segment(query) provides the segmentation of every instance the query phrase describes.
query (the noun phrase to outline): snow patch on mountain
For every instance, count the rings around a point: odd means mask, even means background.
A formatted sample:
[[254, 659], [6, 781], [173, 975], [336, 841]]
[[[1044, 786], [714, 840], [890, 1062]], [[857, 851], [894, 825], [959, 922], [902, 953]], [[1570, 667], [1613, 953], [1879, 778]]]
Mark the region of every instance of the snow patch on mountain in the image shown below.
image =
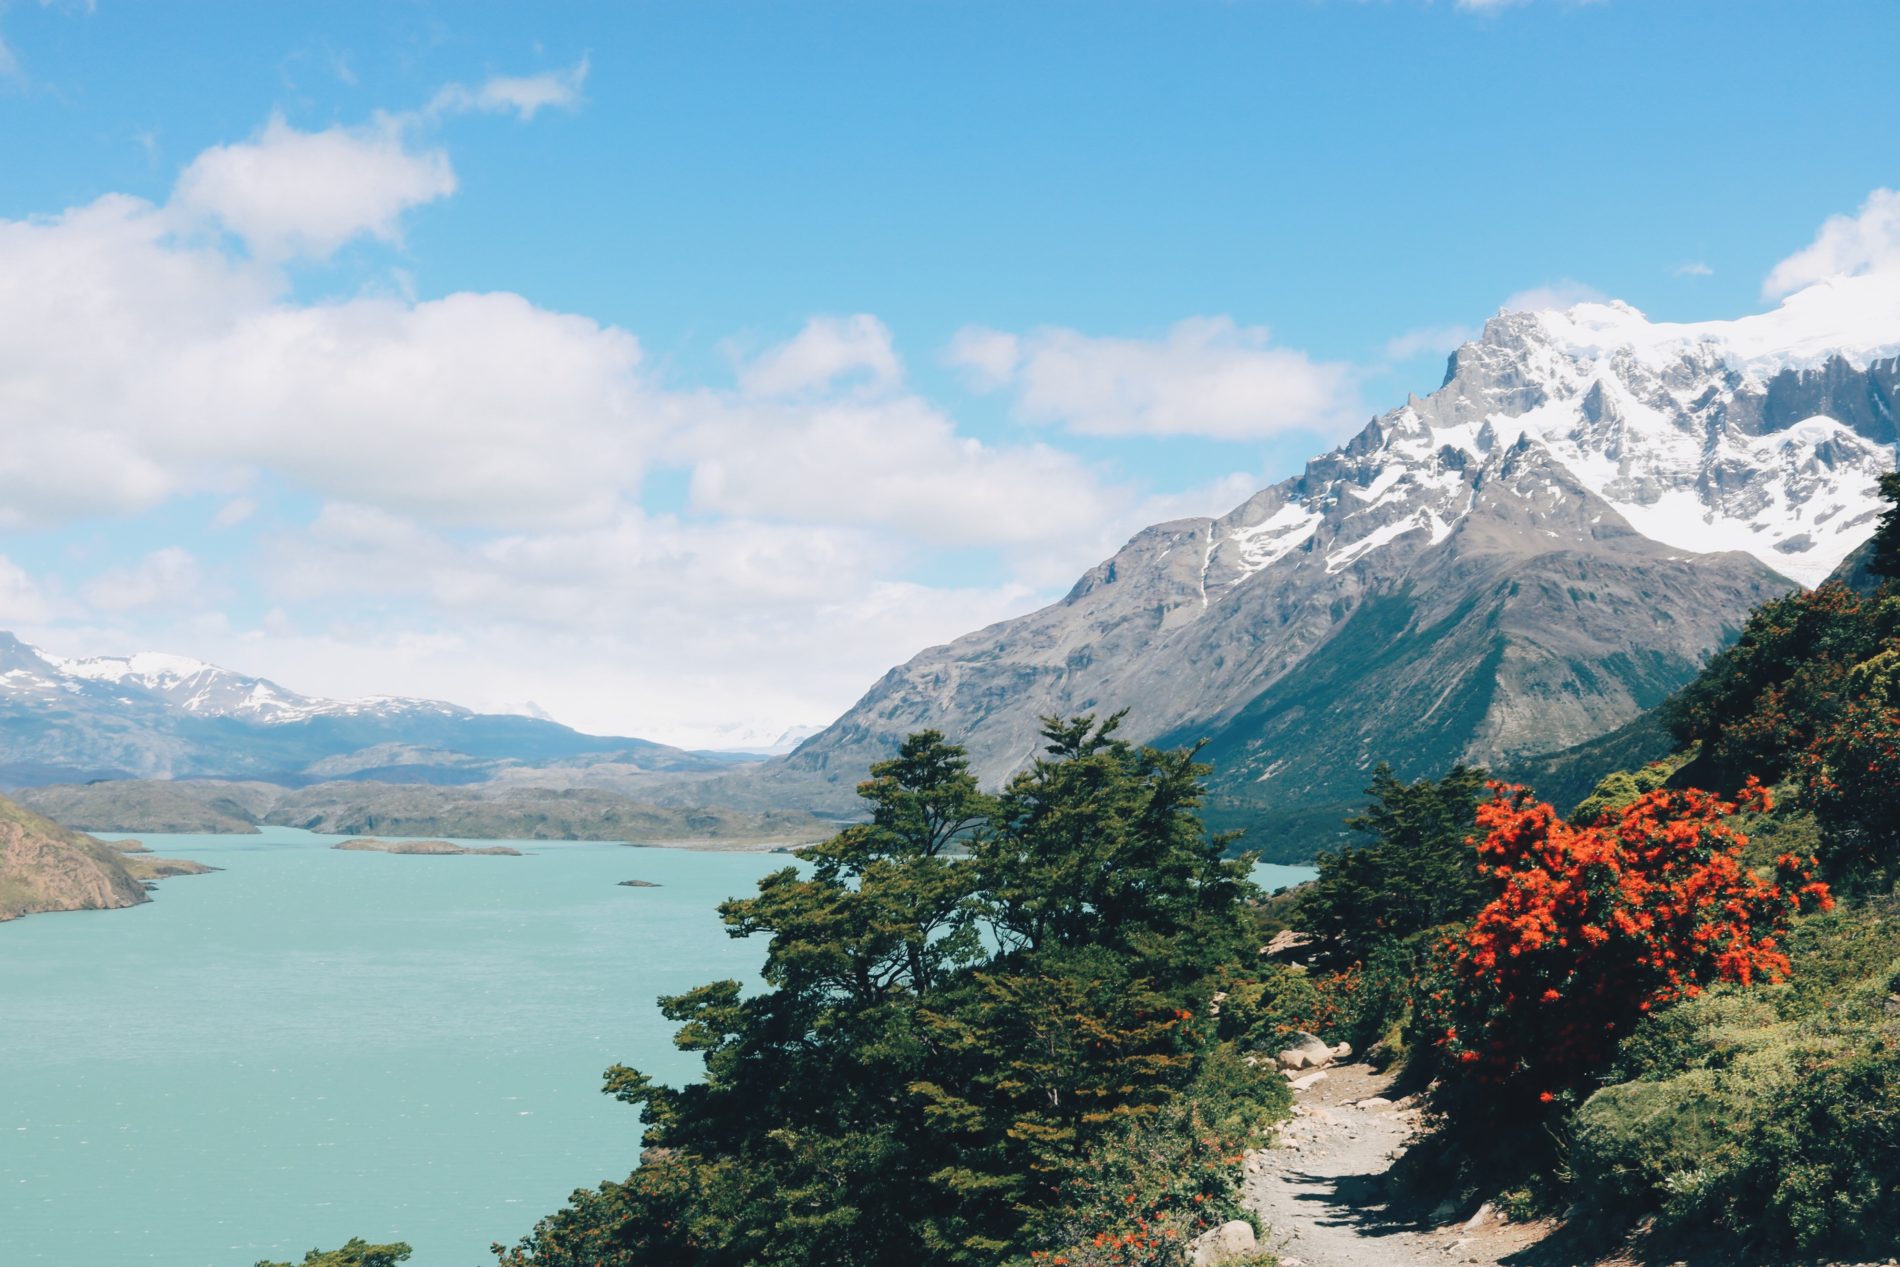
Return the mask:
[[[1652, 323], [1626, 303], [1585, 303], [1560, 312], [1502, 312], [1454, 356], [1443, 388], [1377, 419], [1359, 437], [1276, 490], [1278, 503], [1264, 519], [1255, 512], [1263, 494], [1210, 526], [1208, 566], [1231, 552], [1225, 589], [1281, 563], [1328, 522], [1326, 569], [1337, 573], [1417, 531], [1441, 542], [1468, 512], [1486, 467], [1519, 442], [1537, 444], [1644, 536], [1690, 552], [1744, 551], [1797, 582], [1819, 584], [1870, 532], [1880, 507], [1878, 476], [1895, 465], [1890, 385], [1900, 367], [1900, 281], [1874, 275], [1825, 282], [1788, 298], [1776, 311], [1731, 321]], [[1770, 416], [1804, 391], [1818, 393], [1856, 376], [1865, 406], [1859, 427], [1821, 411], [1790, 420]]]
[[15, 640], [10, 659], [17, 666], [0, 676], [0, 696], [43, 695], [53, 691], [77, 692], [88, 682], [153, 695], [188, 713], [208, 717], [229, 717], [267, 725], [286, 724], [324, 717], [442, 715], [468, 715], [468, 710], [446, 702], [385, 696], [343, 701], [303, 696], [266, 679], [239, 674], [199, 660], [167, 653], [139, 652], [128, 656], [60, 657]]

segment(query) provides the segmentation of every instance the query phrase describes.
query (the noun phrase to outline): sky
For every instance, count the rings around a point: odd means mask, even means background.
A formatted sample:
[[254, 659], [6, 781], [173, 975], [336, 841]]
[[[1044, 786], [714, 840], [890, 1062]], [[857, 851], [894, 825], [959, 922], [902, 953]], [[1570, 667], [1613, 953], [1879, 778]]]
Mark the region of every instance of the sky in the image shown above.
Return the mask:
[[1711, 0], [1093, 0], [264, 5], [176, 6], [0, 0], [0, 626], [59, 655], [176, 651], [323, 696], [414, 694], [692, 746], [752, 746], [831, 719], [915, 651], [1049, 602], [1146, 523], [1225, 511], [1442, 377], [1445, 356], [1497, 310], [1615, 296], [1661, 321], [1760, 312], [1805, 279], [1899, 264], [1900, 108], [1890, 88], [1900, 9], [1892, 0], [1796, 5]]

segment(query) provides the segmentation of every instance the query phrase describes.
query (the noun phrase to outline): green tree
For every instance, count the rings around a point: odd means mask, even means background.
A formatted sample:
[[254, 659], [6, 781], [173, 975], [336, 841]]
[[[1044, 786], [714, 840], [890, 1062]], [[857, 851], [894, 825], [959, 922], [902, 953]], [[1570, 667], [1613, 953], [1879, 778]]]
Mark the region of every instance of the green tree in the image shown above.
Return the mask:
[[1294, 915], [1295, 925], [1319, 939], [1321, 953], [1338, 962], [1364, 961], [1379, 944], [1403, 941], [1418, 933], [1470, 917], [1489, 896], [1489, 888], [1477, 868], [1468, 841], [1473, 833], [1476, 808], [1485, 793], [1486, 771], [1460, 764], [1441, 778], [1404, 783], [1383, 762], [1374, 772], [1368, 808], [1347, 821], [1351, 828], [1371, 838], [1368, 843], [1319, 854], [1317, 879], [1301, 891]]
[[1900, 580], [1900, 472], [1887, 472], [1880, 477], [1879, 488], [1881, 494], [1890, 504], [1881, 515], [1873, 541], [1873, 552], [1869, 567], [1875, 575]]
[[[1062, 1232], [1044, 1216], [1063, 1205], [1066, 1180], [1130, 1141], [1135, 1124], [1166, 1110], [1228, 1123], [1256, 1121], [1285, 1095], [1277, 1079], [1246, 1071], [1268, 1087], [1247, 1098], [1229, 1089], [1237, 1057], [1219, 1065], [1214, 1034], [1198, 1015], [1213, 971], [1240, 943], [1247, 873], [1199, 824], [1202, 768], [1191, 754], [1137, 749], [1114, 736], [1119, 719], [1048, 722], [1048, 753], [993, 799], [979, 792], [962, 752], [931, 731], [914, 736], [860, 788], [871, 815], [761, 881], [756, 896], [725, 902], [720, 913], [733, 937], [767, 937], [764, 993], [724, 980], [660, 1001], [682, 1048], [702, 1055], [705, 1078], [675, 1090], [622, 1066], [608, 1071], [608, 1092], [641, 1108], [647, 1128], [642, 1164], [626, 1181], [581, 1194], [499, 1257], [504, 1264], [540, 1267], [818, 1267], [944, 1267], [998, 1263]], [[1182, 1228], [1197, 1226], [1214, 1212], [1197, 1204], [1175, 1212]], [[1218, 1064], [1224, 1081], [1199, 1081]], [[1232, 1143], [1225, 1125], [1208, 1137]]]
[[[353, 1238], [340, 1248], [332, 1251], [309, 1250], [301, 1262], [301, 1267], [394, 1267], [410, 1258], [413, 1249], [406, 1243], [370, 1244], [359, 1238]], [[260, 1260], [255, 1267], [294, 1267], [291, 1263]]]
[[1236, 951], [1241, 934], [1235, 906], [1252, 891], [1248, 861], [1223, 857], [1231, 837], [1209, 837], [1199, 817], [1208, 767], [1195, 761], [1195, 750], [1137, 749], [1116, 737], [1122, 713], [1097, 724], [1092, 717], [1044, 720], [1048, 754], [1012, 780], [1000, 796], [991, 827], [972, 850], [983, 898], [983, 918], [1000, 944], [1017, 953], [1094, 945], [1168, 964], [1169, 973], [1190, 979]]

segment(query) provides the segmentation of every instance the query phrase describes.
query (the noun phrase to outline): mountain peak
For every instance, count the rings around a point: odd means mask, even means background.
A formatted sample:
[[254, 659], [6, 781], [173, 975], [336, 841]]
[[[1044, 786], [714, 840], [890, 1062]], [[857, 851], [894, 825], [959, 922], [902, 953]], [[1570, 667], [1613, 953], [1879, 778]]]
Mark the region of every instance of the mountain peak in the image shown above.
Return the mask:
[[1344, 443], [1219, 517], [1154, 524], [1084, 575], [1058, 604], [929, 650], [885, 675], [850, 712], [762, 777], [830, 784], [839, 797], [908, 730], [933, 726], [966, 743], [983, 778], [997, 782], [1036, 755], [1040, 716], [1129, 709], [1132, 738], [1183, 743], [1209, 736], [1222, 794], [1253, 805], [1310, 804], [1356, 795], [1364, 771], [1383, 756], [1420, 774], [1459, 758], [1487, 762], [1576, 743], [1619, 726], [1687, 680], [1755, 605], [1797, 581], [1816, 585], [1874, 529], [1878, 476], [1894, 464], [1894, 401], [1900, 385], [1900, 299], [1888, 279], [1866, 278], [1797, 293], [1771, 312], [1727, 322], [1656, 323], [1628, 304], [1592, 301], [1561, 310], [1500, 312], [1452, 356], [1444, 386], [1373, 419]]

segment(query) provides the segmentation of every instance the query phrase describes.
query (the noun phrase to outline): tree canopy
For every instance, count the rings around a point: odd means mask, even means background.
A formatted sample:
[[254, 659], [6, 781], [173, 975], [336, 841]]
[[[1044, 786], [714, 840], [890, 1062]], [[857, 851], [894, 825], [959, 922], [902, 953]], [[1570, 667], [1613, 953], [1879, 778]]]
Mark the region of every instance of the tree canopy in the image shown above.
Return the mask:
[[[1190, 751], [1160, 752], [1119, 738], [1119, 718], [1046, 719], [1046, 753], [994, 796], [979, 791], [962, 751], [931, 730], [913, 735], [859, 787], [870, 814], [719, 908], [731, 936], [767, 938], [763, 992], [724, 980], [661, 1001], [681, 1048], [702, 1054], [705, 1078], [684, 1088], [663, 1087], [630, 1067], [609, 1070], [606, 1090], [641, 1109], [647, 1128], [642, 1163], [627, 1180], [582, 1193], [499, 1258], [516, 1267], [785, 1264], [878, 1267], [994, 1264], [1064, 1249], [1065, 1238], [1114, 1224], [1161, 1262], [1206, 1221], [1234, 1211], [1232, 1170], [1220, 1157], [1286, 1103], [1283, 1079], [1240, 1066], [1210, 1024], [1212, 981], [1245, 942], [1241, 905], [1255, 895], [1244, 860], [1227, 859], [1198, 819], [1205, 770]], [[1096, 1181], [1108, 1172], [1142, 1177], [1129, 1190], [1106, 1193]]]

